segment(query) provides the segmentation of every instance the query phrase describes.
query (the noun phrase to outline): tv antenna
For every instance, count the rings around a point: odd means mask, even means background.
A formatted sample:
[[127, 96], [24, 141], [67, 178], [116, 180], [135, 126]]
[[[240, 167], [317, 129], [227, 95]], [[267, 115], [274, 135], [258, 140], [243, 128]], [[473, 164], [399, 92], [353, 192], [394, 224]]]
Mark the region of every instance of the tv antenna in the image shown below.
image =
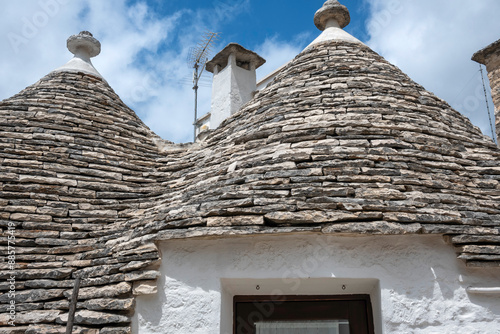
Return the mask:
[[481, 75], [486, 104], [488, 115], [489, 116], [490, 128], [492, 134], [492, 138], [494, 142], [498, 145], [497, 138], [494, 128], [492, 118], [492, 114], [489, 107], [489, 103], [488, 100], [486, 87], [485, 82], [483, 71], [481, 64], [479, 64]]
[[196, 131], [197, 113], [197, 109], [199, 81], [202, 75], [211, 52], [213, 45], [216, 41], [220, 33], [218, 33], [207, 31], [198, 43], [196, 47], [191, 48], [189, 53], [188, 60], [188, 65], [194, 69], [193, 76], [193, 89], [195, 93], [194, 114], [194, 136], [193, 143], [196, 139]]

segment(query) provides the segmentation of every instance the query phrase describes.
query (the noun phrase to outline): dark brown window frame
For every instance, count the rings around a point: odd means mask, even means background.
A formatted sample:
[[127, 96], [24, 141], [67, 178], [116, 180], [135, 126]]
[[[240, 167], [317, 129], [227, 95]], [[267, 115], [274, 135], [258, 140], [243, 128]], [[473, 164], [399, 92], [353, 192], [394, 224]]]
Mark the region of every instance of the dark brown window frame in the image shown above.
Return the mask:
[[350, 334], [374, 334], [373, 310], [370, 295], [299, 295], [277, 296], [261, 296], [257, 295], [247, 296], [234, 296], [233, 301], [233, 334], [254, 334], [253, 320], [283, 321], [298, 320], [348, 320], [350, 327]]

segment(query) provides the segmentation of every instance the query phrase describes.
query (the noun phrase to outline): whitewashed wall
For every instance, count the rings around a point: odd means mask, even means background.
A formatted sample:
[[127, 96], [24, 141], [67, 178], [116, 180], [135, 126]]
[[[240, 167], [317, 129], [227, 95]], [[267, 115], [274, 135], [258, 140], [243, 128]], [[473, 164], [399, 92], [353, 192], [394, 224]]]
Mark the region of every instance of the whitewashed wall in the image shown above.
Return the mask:
[[465, 289], [470, 286], [500, 286], [500, 269], [468, 269], [461, 261], [457, 260], [452, 247], [445, 244], [440, 236], [343, 237], [308, 235], [284, 235], [208, 240], [180, 240], [164, 242], [161, 246], [163, 260], [157, 295], [138, 297], [134, 322], [134, 331], [142, 334], [157, 333], [194, 334], [231, 333], [232, 294], [313, 294], [370, 293], [374, 308], [376, 333], [440, 333], [469, 334], [500, 333], [500, 295], [469, 295]]

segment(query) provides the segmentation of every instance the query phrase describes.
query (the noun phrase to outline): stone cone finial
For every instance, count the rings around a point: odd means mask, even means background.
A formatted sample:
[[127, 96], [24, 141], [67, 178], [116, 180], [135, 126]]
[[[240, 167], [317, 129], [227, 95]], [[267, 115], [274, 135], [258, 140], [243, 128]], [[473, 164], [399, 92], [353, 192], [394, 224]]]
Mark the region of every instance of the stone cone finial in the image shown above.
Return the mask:
[[333, 19], [337, 21], [340, 28], [346, 27], [350, 22], [350, 14], [346, 6], [342, 5], [336, 0], [327, 0], [324, 4], [322, 8], [317, 11], [314, 17], [314, 22], [317, 28], [322, 31], [326, 29], [328, 21]]
[[327, 0], [324, 4], [316, 13], [314, 17], [314, 23], [322, 32], [313, 42], [306, 47], [307, 49], [317, 44], [329, 41], [344, 42], [363, 44], [363, 43], [342, 29], [350, 23], [350, 15], [348, 9], [336, 0]]
[[68, 50], [75, 55], [82, 55], [82, 53], [90, 58], [94, 57], [100, 54], [101, 49], [101, 45], [99, 41], [93, 37], [91, 33], [87, 31], [82, 31], [77, 35], [73, 35], [68, 38], [67, 43]]
[[96, 39], [93, 36], [89, 31], [83, 31], [76, 35], [70, 36], [67, 41], [67, 49], [75, 56], [68, 63], [53, 72], [80, 72], [94, 75], [103, 78], [101, 74], [95, 69], [90, 59], [100, 54], [101, 50], [101, 43]]

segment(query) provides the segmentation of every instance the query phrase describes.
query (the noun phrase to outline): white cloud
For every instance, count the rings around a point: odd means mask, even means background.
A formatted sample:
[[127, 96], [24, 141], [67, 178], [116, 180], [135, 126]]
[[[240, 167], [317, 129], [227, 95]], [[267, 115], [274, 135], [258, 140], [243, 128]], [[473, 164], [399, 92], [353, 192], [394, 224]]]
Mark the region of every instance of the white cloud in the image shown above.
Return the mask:
[[265, 40], [260, 46], [258, 46], [255, 51], [266, 60], [266, 63], [257, 70], [258, 80], [274, 71], [291, 60], [303, 50], [303, 43], [301, 38], [298, 38], [291, 42], [281, 40], [276, 36]]
[[449, 103], [456, 109], [471, 119], [473, 123], [481, 128], [485, 134], [491, 135], [479, 70], [479, 65], [471, 60], [473, 53], [499, 39], [500, 23], [497, 16], [500, 11], [500, 2], [496, 0], [471, 1], [465, 0], [422, 0], [416, 1], [394, 0], [368, 0], [371, 5], [371, 14], [367, 24], [371, 37], [367, 44], [387, 59], [399, 67], [414, 80]]
[[[66, 48], [65, 43], [70, 34], [75, 34], [82, 30], [89, 30], [102, 44], [102, 53], [92, 60], [96, 68], [120, 96], [144, 121], [150, 128], [164, 138], [178, 142], [192, 141], [192, 126], [194, 114], [194, 97], [191, 83], [192, 71], [186, 61], [189, 48], [195, 45], [208, 24], [215, 29], [221, 20], [227, 20], [232, 14], [245, 10], [249, 0], [230, 2], [215, 2], [211, 8], [197, 10], [185, 9], [160, 18], [145, 2], [136, 2], [131, 5], [127, 0], [89, 0], [81, 1], [59, 0], [4, 1], [0, 22], [0, 36], [5, 47], [0, 49], [0, 99], [8, 98], [68, 61], [72, 56]], [[203, 86], [199, 97], [200, 115], [209, 111], [211, 90]]]
[[0, 84], [0, 98], [6, 98], [18, 92], [29, 84], [33, 83], [52, 70], [64, 64], [68, 59], [69, 52], [65, 52], [64, 42], [68, 36], [68, 31], [75, 31], [78, 14], [82, 8], [81, 3], [66, 4], [67, 0], [27, 0], [23, 1], [2, 1], [2, 12], [0, 22], [0, 38], [2, 45], [0, 49], [0, 75], [1, 79]]

